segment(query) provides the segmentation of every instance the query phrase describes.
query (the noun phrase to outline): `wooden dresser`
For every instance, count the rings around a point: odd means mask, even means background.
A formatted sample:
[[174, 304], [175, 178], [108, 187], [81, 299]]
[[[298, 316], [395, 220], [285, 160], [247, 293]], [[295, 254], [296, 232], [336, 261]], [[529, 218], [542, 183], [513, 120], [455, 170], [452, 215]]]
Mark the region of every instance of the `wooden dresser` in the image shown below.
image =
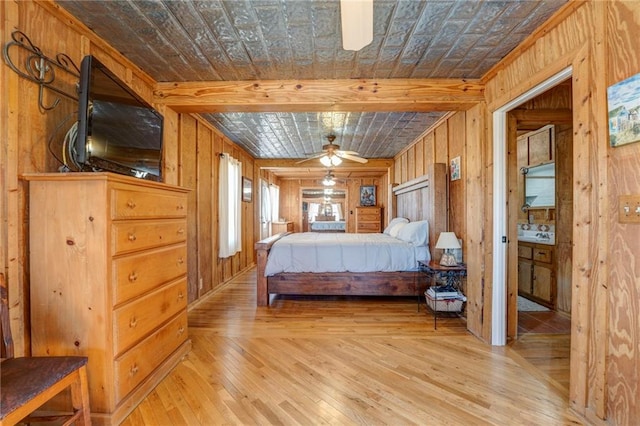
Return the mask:
[[71, 173], [67, 174], [36, 174], [23, 176], [29, 183], [29, 217], [31, 290], [31, 338], [33, 355], [88, 355], [88, 376], [93, 424], [119, 424], [170, 371], [191, 348], [187, 330], [187, 281], [186, 222], [187, 190], [174, 186], [106, 173]]
[[273, 222], [272, 225], [272, 234], [276, 234], [286, 232], [293, 232], [294, 228], [294, 223], [291, 221], [288, 221], [284, 222]]
[[356, 233], [382, 233], [382, 207], [356, 207]]

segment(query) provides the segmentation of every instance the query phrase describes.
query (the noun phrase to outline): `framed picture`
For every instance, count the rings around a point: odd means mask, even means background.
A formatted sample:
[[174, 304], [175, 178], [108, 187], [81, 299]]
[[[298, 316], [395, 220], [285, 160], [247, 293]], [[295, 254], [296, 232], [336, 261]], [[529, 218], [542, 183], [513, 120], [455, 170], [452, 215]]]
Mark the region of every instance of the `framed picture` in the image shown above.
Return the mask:
[[609, 131], [610, 146], [615, 147], [635, 142], [640, 142], [640, 73], [607, 88], [607, 92]]
[[360, 206], [376, 206], [376, 186], [360, 186]]
[[247, 202], [251, 202], [252, 200], [252, 180], [248, 178], [244, 177], [242, 177], [242, 201]]
[[450, 163], [450, 176], [451, 174], [450, 180], [452, 181], [459, 180], [461, 177], [460, 164], [460, 156], [453, 158]]

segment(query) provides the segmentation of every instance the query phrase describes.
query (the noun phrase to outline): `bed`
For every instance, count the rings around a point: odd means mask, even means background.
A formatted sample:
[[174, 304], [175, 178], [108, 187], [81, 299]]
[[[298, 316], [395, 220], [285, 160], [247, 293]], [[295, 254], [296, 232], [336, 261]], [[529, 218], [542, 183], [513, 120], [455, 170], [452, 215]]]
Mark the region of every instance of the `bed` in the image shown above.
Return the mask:
[[345, 232], [346, 228], [346, 221], [337, 221], [333, 220], [331, 221], [318, 221], [310, 222], [310, 230], [314, 232]]
[[[419, 277], [414, 264], [409, 269], [406, 265], [395, 270], [369, 271], [363, 270], [347, 271], [329, 267], [308, 272], [298, 268], [299, 272], [267, 270], [270, 251], [282, 244], [275, 244], [280, 240], [284, 240], [291, 233], [282, 233], [256, 243], [257, 259], [257, 306], [268, 306], [271, 295], [279, 294], [286, 295], [343, 295], [415, 296], [418, 292], [418, 283]], [[406, 217], [410, 222], [426, 221], [428, 232], [428, 246], [433, 248], [440, 232], [446, 231], [447, 211], [446, 183], [447, 179], [447, 167], [443, 164], [432, 164], [425, 175], [393, 188], [395, 212], [388, 213], [395, 217]], [[348, 234], [316, 234], [328, 236], [348, 236]], [[307, 253], [315, 252], [318, 248], [307, 248]], [[348, 250], [357, 250], [351, 246]], [[435, 255], [431, 249], [431, 256]], [[416, 261], [414, 257], [410, 262]]]

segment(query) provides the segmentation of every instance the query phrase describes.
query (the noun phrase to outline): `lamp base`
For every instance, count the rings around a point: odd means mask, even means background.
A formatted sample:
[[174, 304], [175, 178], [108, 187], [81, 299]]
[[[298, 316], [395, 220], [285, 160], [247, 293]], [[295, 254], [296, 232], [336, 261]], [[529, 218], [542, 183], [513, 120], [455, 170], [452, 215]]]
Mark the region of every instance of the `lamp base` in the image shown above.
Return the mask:
[[444, 253], [441, 258], [440, 263], [441, 266], [457, 266], [457, 262], [454, 255], [449, 253]]

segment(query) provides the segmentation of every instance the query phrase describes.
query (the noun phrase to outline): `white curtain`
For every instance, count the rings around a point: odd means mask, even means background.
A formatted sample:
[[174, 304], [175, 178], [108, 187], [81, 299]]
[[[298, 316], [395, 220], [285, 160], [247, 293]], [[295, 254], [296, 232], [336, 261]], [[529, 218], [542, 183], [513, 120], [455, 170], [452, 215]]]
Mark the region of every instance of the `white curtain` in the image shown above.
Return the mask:
[[261, 239], [268, 238], [271, 234], [271, 199], [270, 195], [268, 182], [262, 179], [260, 181], [261, 186], [260, 209], [261, 235]]
[[342, 210], [342, 204], [340, 203], [336, 203], [332, 204], [333, 211], [336, 219], [334, 220], [339, 221], [340, 221], [344, 219], [344, 216]]
[[269, 190], [270, 190], [271, 210], [271, 222], [280, 222], [279, 207], [279, 186], [271, 184]]
[[321, 205], [319, 203], [311, 202], [309, 204], [309, 222], [313, 222], [316, 221], [316, 216], [320, 213], [320, 209]]
[[224, 258], [232, 256], [241, 250], [241, 187], [242, 165], [239, 161], [227, 154], [221, 154], [220, 159], [219, 188], [219, 244], [220, 246], [219, 257]]

